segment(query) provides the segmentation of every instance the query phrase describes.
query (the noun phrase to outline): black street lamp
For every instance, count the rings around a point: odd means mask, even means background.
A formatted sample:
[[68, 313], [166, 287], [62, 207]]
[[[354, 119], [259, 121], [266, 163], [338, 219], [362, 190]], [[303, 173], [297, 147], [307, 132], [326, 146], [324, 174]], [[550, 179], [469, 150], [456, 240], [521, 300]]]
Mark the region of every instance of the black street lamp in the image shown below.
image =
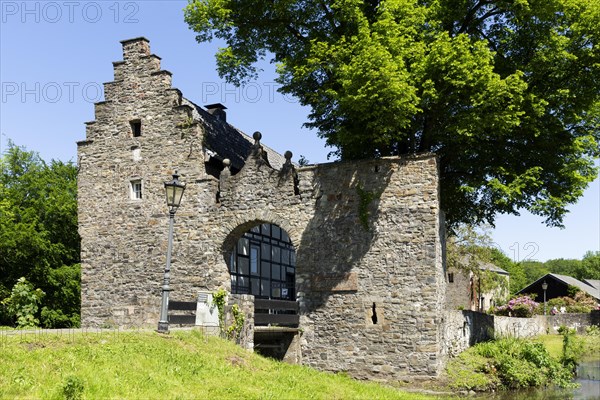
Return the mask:
[[168, 307], [170, 287], [170, 271], [173, 235], [174, 216], [180, 204], [185, 188], [185, 183], [183, 183], [178, 180], [179, 176], [176, 170], [172, 180], [164, 183], [167, 202], [169, 208], [169, 231], [166, 264], [162, 289], [162, 296], [160, 316], [158, 324], [158, 332], [165, 333], [169, 331], [168, 312]]
[[546, 293], [548, 286], [548, 285], [546, 281], [543, 281], [542, 286], [543, 291], [544, 307], [544, 314], [546, 317], [547, 313], [546, 297]]

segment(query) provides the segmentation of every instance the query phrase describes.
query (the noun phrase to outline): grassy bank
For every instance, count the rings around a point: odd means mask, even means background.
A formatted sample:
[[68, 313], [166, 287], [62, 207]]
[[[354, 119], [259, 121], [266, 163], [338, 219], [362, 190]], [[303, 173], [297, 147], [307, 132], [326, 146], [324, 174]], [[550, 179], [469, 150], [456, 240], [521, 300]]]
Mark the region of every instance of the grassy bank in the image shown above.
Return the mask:
[[103, 398], [148, 399], [158, 398], [179, 399], [417, 399], [431, 399], [435, 397], [403, 392], [376, 384], [355, 381], [345, 376], [318, 372], [305, 367], [289, 365], [269, 360], [243, 350], [229, 342], [194, 331], [182, 331], [163, 336], [153, 332], [121, 332], [115, 333], [81, 333], [61, 335], [10, 335], [0, 332], [0, 399], [25, 398], [55, 399], [68, 398], [98, 399]]
[[[526, 339], [504, 338], [475, 345], [448, 362], [447, 369], [450, 387], [454, 389], [484, 391], [503, 389], [517, 389], [529, 387], [557, 386], [564, 387], [572, 386], [571, 382], [573, 369], [573, 364], [569, 364], [563, 356], [563, 335], [544, 335], [533, 339]], [[567, 357], [585, 359], [586, 355], [598, 355], [600, 351], [600, 336], [596, 335], [574, 336], [567, 352]]]
[[[576, 335], [577, 340], [581, 342], [583, 351], [582, 358], [583, 359], [590, 357], [597, 359], [600, 354], [600, 335]], [[559, 359], [562, 353], [563, 339], [561, 335], [543, 335], [536, 338], [537, 341], [541, 342], [552, 356], [557, 359]]]

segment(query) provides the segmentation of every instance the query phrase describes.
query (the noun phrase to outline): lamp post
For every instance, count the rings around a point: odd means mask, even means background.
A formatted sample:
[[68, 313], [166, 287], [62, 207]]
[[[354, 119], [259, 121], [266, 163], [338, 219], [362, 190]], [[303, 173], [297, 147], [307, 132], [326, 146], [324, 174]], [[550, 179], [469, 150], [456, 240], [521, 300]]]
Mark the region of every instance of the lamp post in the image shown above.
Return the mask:
[[185, 183], [183, 183], [178, 180], [179, 176], [175, 170], [172, 180], [164, 183], [165, 190], [166, 194], [167, 204], [169, 208], [169, 224], [168, 243], [166, 263], [162, 288], [162, 297], [160, 314], [160, 318], [158, 324], [158, 332], [165, 333], [169, 331], [168, 312], [168, 307], [170, 287], [170, 271], [173, 235], [174, 216], [180, 204], [185, 188]]
[[546, 298], [546, 293], [548, 286], [547, 282], [545, 281], [543, 281], [542, 286], [543, 291], [544, 307], [544, 314], [546, 317], [547, 313]]

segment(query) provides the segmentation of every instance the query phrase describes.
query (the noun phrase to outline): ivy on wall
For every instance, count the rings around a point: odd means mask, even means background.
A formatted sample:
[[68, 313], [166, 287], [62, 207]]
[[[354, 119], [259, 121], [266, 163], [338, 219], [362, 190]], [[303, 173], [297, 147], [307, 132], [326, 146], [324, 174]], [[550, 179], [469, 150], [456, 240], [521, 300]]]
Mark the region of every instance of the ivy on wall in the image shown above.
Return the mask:
[[382, 192], [369, 191], [365, 190], [361, 184], [356, 186], [356, 190], [359, 197], [358, 214], [359, 212], [359, 220], [361, 224], [366, 231], [370, 231], [369, 221], [371, 214], [369, 210], [369, 206], [371, 203], [373, 201], [380, 198]]

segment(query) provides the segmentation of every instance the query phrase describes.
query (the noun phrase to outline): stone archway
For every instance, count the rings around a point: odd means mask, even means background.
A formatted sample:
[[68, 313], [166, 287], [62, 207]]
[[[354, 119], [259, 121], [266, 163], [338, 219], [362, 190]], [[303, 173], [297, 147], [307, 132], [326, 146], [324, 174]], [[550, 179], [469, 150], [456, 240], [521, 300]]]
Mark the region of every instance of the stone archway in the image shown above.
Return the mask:
[[246, 225], [245, 231], [224, 254], [230, 275], [231, 293], [238, 294], [250, 294], [260, 299], [296, 301], [295, 281], [296, 269], [296, 256], [295, 249], [288, 233], [277, 224], [255, 222], [249, 229]]

